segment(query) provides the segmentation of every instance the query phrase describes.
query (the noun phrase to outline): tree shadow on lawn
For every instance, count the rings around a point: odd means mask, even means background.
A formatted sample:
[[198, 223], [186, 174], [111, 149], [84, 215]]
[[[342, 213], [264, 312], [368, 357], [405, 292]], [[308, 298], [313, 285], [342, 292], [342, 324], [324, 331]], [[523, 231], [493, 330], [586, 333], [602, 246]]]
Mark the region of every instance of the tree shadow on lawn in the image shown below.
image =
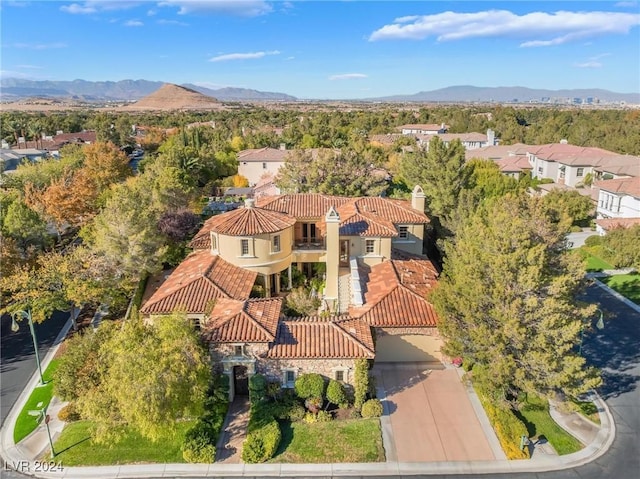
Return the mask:
[[285, 452], [292, 442], [293, 441], [294, 431], [290, 421], [278, 421], [281, 433], [281, 440], [277, 450], [273, 458], [276, 459]]

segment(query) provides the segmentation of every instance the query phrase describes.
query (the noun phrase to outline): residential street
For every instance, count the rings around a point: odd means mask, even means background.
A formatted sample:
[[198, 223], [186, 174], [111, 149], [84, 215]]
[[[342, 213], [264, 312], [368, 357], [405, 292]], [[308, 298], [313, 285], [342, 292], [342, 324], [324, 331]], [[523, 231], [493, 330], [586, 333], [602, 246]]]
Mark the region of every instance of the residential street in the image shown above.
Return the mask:
[[[0, 403], [1, 407], [0, 424], [4, 423], [6, 417], [17, 398], [24, 388], [28, 380], [36, 369], [36, 364], [32, 340], [27, 321], [19, 322], [20, 328], [18, 332], [11, 332], [11, 318], [6, 315], [1, 317], [0, 374]], [[34, 327], [38, 341], [40, 358], [44, 357], [69, 317], [69, 312], [56, 312], [50, 319], [41, 324], [35, 324]]]

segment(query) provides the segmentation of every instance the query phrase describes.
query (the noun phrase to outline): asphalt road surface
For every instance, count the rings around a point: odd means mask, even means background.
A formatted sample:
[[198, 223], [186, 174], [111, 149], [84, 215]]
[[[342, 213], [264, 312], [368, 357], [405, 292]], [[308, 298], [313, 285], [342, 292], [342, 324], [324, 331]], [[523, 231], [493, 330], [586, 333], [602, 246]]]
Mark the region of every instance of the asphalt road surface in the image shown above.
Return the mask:
[[[5, 314], [0, 320], [0, 424], [3, 424], [6, 417], [31, 376], [37, 369], [32, 338], [27, 321], [25, 320], [19, 322], [19, 330], [15, 333], [11, 331], [11, 317]], [[69, 312], [55, 312], [49, 320], [41, 324], [35, 324], [34, 328], [39, 346], [39, 353], [42, 360], [69, 317]]]
[[[473, 477], [511, 479], [639, 479], [640, 477], [640, 314], [609, 295], [596, 286], [590, 286], [585, 293], [583, 299], [592, 303], [597, 303], [605, 313], [605, 326], [603, 330], [594, 328], [585, 334], [582, 350], [590, 363], [602, 369], [603, 373], [604, 383], [599, 392], [606, 401], [613, 415], [616, 426], [616, 437], [609, 451], [597, 460], [583, 466], [568, 470], [537, 473], [502, 474], [438, 475], [412, 476], [406, 477], [431, 479], [444, 478], [468, 479]], [[8, 479], [20, 479], [26, 477], [11, 471], [1, 476]], [[4, 323], [3, 325], [3, 347], [4, 345]]]

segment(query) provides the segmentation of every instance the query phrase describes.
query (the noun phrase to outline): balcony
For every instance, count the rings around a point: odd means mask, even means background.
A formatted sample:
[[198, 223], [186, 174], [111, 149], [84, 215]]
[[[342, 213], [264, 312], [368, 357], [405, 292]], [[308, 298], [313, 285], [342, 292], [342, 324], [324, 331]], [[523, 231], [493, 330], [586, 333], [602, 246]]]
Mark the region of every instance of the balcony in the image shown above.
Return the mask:
[[293, 250], [324, 250], [325, 246], [323, 238], [295, 238], [294, 241], [294, 245]]

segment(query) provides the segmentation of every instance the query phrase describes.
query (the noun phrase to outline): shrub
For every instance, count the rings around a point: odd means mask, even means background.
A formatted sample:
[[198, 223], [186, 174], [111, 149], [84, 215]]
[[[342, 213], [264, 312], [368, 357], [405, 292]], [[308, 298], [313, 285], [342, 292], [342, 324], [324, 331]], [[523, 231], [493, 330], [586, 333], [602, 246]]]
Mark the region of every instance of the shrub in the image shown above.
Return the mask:
[[345, 389], [342, 383], [338, 381], [331, 379], [327, 387], [326, 396], [328, 401], [333, 404], [338, 405], [342, 404], [347, 402], [347, 397]]
[[186, 433], [182, 448], [183, 457], [187, 463], [214, 463], [216, 450], [215, 445], [217, 436], [217, 432], [213, 430], [210, 424], [204, 421], [200, 420]]
[[383, 407], [381, 401], [377, 399], [370, 399], [363, 403], [361, 410], [361, 414], [363, 418], [378, 417], [382, 416], [383, 412]]
[[78, 421], [80, 418], [80, 414], [76, 409], [73, 403], [69, 403], [58, 411], [58, 417], [61, 421], [65, 422], [69, 422]]
[[319, 421], [318, 420], [317, 415], [310, 412], [307, 412], [304, 417], [303, 420], [305, 423], [312, 424], [313, 424]]
[[281, 432], [278, 423], [272, 414], [272, 410], [268, 408], [266, 403], [256, 403], [251, 410], [251, 414], [247, 430], [247, 438], [243, 444], [242, 457], [243, 461], [247, 463], [260, 463], [272, 458], [277, 449], [281, 439]]
[[252, 411], [249, 423], [247, 437], [243, 445], [242, 456], [243, 461], [247, 463], [260, 463], [272, 458], [277, 449], [281, 439], [281, 432], [278, 424], [274, 417], [267, 414], [262, 413], [258, 410]]
[[307, 373], [299, 376], [295, 382], [295, 389], [296, 393], [300, 398], [305, 399], [312, 397], [318, 397], [322, 398], [324, 395], [325, 382], [323, 377], [319, 374], [315, 373]]
[[366, 359], [357, 359], [355, 363], [354, 382], [354, 406], [356, 410], [360, 411], [361, 408], [366, 399], [369, 388], [369, 366]]
[[326, 411], [319, 411], [316, 415], [317, 422], [330, 422], [333, 418], [332, 414], [330, 412]]
[[584, 242], [585, 246], [590, 247], [601, 245], [603, 243], [603, 239], [601, 236], [597, 235], [594, 235], [587, 237]]
[[311, 292], [304, 287], [300, 287], [292, 290], [287, 296], [285, 306], [285, 314], [291, 316], [304, 316], [316, 314], [320, 306], [321, 302], [317, 297], [312, 297]]
[[299, 421], [303, 419], [305, 417], [306, 411], [304, 407], [301, 404], [297, 403], [290, 407], [288, 414], [288, 419], [293, 422]]
[[264, 376], [260, 374], [254, 374], [249, 380], [249, 392], [250, 400], [252, 404], [262, 399], [266, 396], [267, 388], [267, 382]]
[[515, 415], [512, 410], [504, 406], [498, 406], [481, 397], [486, 413], [492, 424], [503, 449], [508, 459], [523, 459], [528, 457], [527, 453], [519, 449], [520, 440], [522, 436], [528, 436], [528, 432], [525, 425]]

